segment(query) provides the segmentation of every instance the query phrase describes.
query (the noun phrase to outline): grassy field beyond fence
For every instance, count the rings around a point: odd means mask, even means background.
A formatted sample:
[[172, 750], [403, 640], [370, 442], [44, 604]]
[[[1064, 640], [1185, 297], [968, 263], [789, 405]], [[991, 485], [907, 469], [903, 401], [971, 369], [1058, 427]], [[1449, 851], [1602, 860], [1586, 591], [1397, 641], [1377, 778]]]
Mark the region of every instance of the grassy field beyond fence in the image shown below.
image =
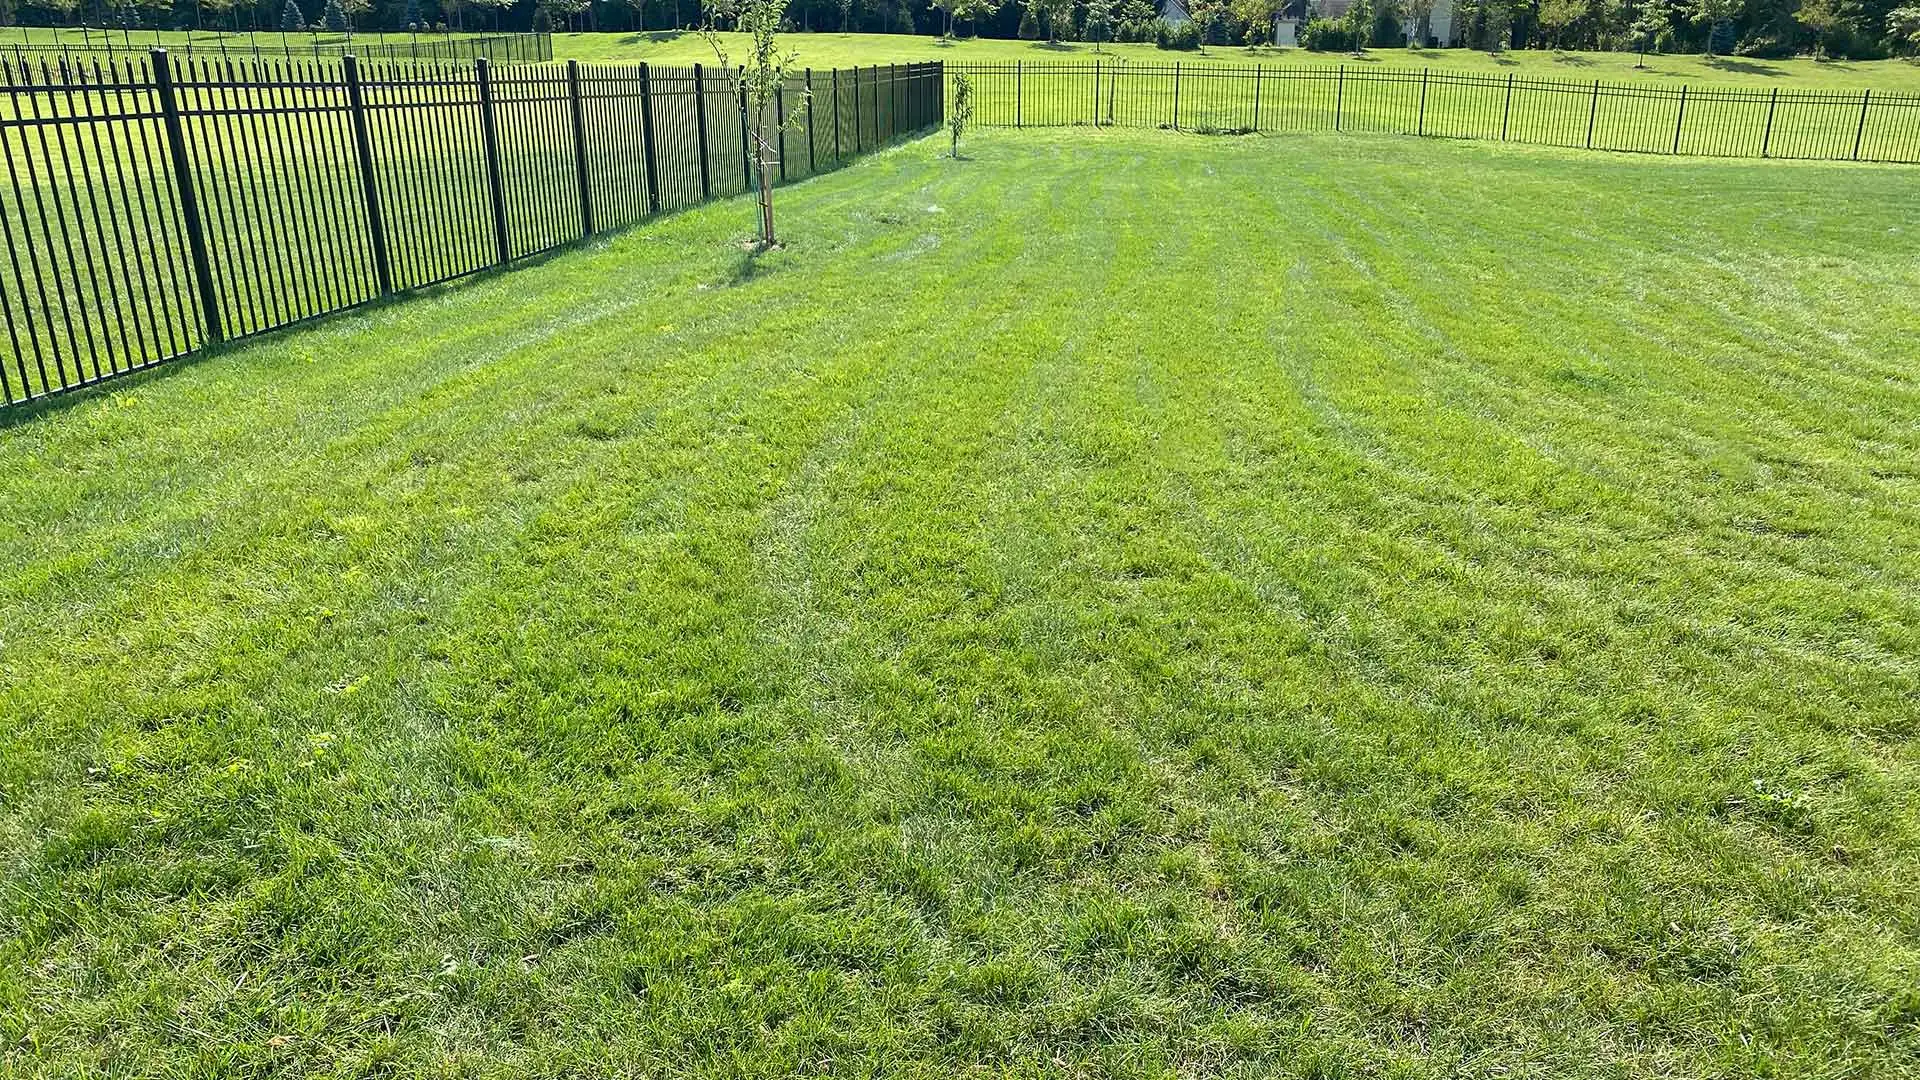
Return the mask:
[[1605, 150], [1714, 156], [1920, 162], [1920, 93], [1692, 86], [1645, 86], [1353, 66], [1328, 68], [1116, 63], [948, 64], [949, 78], [964, 74], [975, 83], [977, 120], [997, 126], [1119, 125], [1204, 132], [1347, 132], [1443, 136]]

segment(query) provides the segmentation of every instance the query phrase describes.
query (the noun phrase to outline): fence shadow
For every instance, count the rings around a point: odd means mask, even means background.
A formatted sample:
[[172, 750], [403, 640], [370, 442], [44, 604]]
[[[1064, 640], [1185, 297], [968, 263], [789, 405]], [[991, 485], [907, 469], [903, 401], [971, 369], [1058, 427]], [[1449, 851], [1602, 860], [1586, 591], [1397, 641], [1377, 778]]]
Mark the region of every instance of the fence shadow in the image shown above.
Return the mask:
[[[0, 73], [0, 142], [12, 146], [17, 168], [1, 181], [0, 300], [12, 355], [0, 355], [0, 415], [41, 415], [63, 397], [290, 328], [477, 281], [750, 189], [749, 128], [736, 94], [719, 72], [645, 65], [494, 68], [483, 58], [469, 68], [381, 66], [368, 73], [349, 57], [337, 73], [271, 61], [236, 74], [213, 65], [177, 63], [156, 49], [150, 66], [124, 63], [82, 97], [73, 87]], [[782, 187], [828, 172], [940, 125], [944, 115], [943, 72], [938, 62], [803, 73], [782, 86], [781, 109], [811, 91], [814, 105], [780, 139]], [[54, 127], [61, 137], [6, 142], [8, 130]]]

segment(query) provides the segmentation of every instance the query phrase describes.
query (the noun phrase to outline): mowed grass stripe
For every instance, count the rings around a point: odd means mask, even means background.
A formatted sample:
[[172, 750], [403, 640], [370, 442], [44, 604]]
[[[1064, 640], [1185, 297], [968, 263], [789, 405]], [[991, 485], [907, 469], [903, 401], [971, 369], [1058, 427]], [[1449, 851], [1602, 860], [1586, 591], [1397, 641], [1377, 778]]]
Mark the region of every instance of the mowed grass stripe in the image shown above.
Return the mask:
[[[0, 604], [4, 1035], [37, 1068], [357, 1070], [771, 1076], [834, 1067], [891, 1074], [1456, 1073], [1524, 1062], [1575, 1076], [1893, 1068], [1914, 1050], [1903, 991], [1914, 973], [1912, 721], [1912, 429], [1896, 345], [1844, 320], [1914, 288], [1894, 170], [1637, 162], [1395, 139], [1205, 140], [1152, 134], [990, 134], [952, 163], [931, 139], [780, 193], [790, 248], [743, 270], [744, 203], [697, 209], [536, 267], [277, 337], [66, 403], [0, 431], [9, 588]], [[1740, 190], [1726, 214], [1700, 214], [1703, 190]], [[1760, 227], [1776, 211], [1806, 223], [1794, 238]]]

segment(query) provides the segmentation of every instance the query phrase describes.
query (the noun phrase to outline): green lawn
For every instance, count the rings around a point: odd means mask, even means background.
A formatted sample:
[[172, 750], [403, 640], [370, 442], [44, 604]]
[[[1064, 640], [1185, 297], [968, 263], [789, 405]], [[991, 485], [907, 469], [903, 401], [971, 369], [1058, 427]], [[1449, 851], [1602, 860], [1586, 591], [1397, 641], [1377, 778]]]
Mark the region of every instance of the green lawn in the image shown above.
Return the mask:
[[[1131, 63], [1191, 65], [1201, 63], [1377, 68], [1426, 67], [1435, 71], [1506, 75], [1510, 72], [1526, 77], [1671, 85], [1684, 81], [1794, 89], [1873, 88], [1894, 91], [1920, 91], [1920, 63], [1905, 59], [1870, 61], [1765, 60], [1739, 57], [1648, 56], [1644, 70], [1635, 68], [1639, 58], [1633, 53], [1583, 53], [1528, 50], [1493, 56], [1467, 49], [1416, 50], [1375, 49], [1359, 60], [1343, 53], [1315, 53], [1293, 48], [1252, 50], [1241, 47], [1211, 47], [1199, 53], [1162, 50], [1152, 45], [1110, 44], [1097, 53], [1091, 44], [972, 39], [943, 44], [929, 36], [862, 34], [792, 34], [781, 39], [798, 51], [801, 62], [820, 68], [930, 60], [984, 63], [1125, 61]], [[672, 31], [646, 34], [555, 34], [555, 58], [598, 62], [713, 63], [714, 51], [698, 33]], [[725, 35], [731, 56], [747, 52], [744, 35]]]
[[0, 1072], [23, 1075], [773, 1076], [1890, 1076], [1920, 1061], [1920, 677], [1920, 283], [1910, 169], [1622, 157], [1400, 138], [1209, 139], [1150, 132], [991, 132], [954, 163], [932, 138], [780, 192], [788, 249], [753, 262], [736, 247], [752, 216], [740, 199], [689, 210], [533, 267], [321, 323], [6, 419], [0, 457]]

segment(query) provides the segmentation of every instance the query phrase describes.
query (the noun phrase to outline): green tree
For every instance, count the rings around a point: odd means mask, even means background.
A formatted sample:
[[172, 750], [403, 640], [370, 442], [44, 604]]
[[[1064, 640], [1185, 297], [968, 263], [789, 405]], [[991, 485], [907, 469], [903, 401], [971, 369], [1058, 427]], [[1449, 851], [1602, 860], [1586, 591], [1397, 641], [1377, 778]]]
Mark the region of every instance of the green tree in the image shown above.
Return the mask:
[[344, 34], [348, 29], [348, 22], [340, 0], [327, 0], [323, 16], [323, 23], [328, 32]]
[[1887, 14], [1886, 21], [1887, 29], [1896, 42], [1912, 48], [1920, 47], [1920, 5], [1910, 5], [1893, 9]]
[[[752, 143], [759, 211], [758, 250], [766, 250], [778, 245], [772, 196], [774, 171], [778, 166], [778, 136], [783, 127], [775, 110], [777, 99], [796, 65], [797, 52], [781, 49], [778, 38], [788, 0], [738, 0], [736, 28], [749, 36], [748, 54], [737, 67], [727, 52], [724, 40], [709, 18], [701, 31], [715, 54], [734, 95], [742, 101], [742, 120]], [[803, 90], [801, 102], [785, 118], [784, 128], [798, 124], [812, 102]]]
[[992, 17], [1003, 6], [1004, 0], [949, 0], [954, 21], [972, 23]]
[[1022, 15], [1016, 32], [1020, 39], [1032, 41], [1040, 39], [1042, 18], [1039, 12], [1039, 6], [1042, 0], [1022, 0]]
[[1510, 0], [1484, 0], [1481, 6], [1482, 24], [1486, 51], [1492, 54], [1504, 51], [1511, 42], [1513, 21], [1515, 12]]
[[1424, 48], [1427, 39], [1431, 32], [1431, 17], [1435, 0], [1405, 0], [1401, 10], [1404, 24], [1403, 28], [1408, 48]]
[[1250, 47], [1269, 43], [1280, 6], [1278, 0], [1230, 0], [1229, 12], [1233, 19], [1243, 25], [1243, 39]]
[[574, 28], [575, 20], [587, 13], [590, 7], [590, 0], [536, 0], [536, 22], [543, 13], [550, 31], [556, 25], [570, 30]]
[[307, 26], [304, 15], [295, 0], [286, 0], [280, 19], [280, 27], [283, 32], [301, 32], [306, 30]]
[[955, 74], [953, 101], [948, 114], [948, 125], [952, 142], [951, 156], [955, 159], [959, 159], [959, 142], [971, 122], [973, 114], [973, 89], [971, 81], [965, 74]]
[[1644, 68], [1644, 57], [1649, 50], [1658, 48], [1662, 36], [1670, 31], [1672, 13], [1668, 0], [1645, 0], [1638, 15], [1632, 24], [1629, 31], [1640, 56], [1635, 67]]
[[1071, 40], [1074, 36], [1073, 20], [1078, 0], [1039, 0], [1039, 8], [1045, 23], [1049, 43], [1058, 43], [1064, 40]]
[[1815, 59], [1826, 58], [1828, 44], [1833, 37], [1844, 30], [1857, 28], [1859, 21], [1858, 5], [1848, 0], [1804, 0], [1794, 17], [1798, 23], [1812, 33]]
[[1083, 30], [1085, 38], [1094, 44], [1096, 53], [1102, 51], [1102, 44], [1112, 39], [1115, 0], [1087, 0], [1086, 13]]
[[1729, 25], [1737, 12], [1739, 0], [1690, 0], [1687, 12], [1690, 21], [1706, 30], [1704, 54], [1711, 59], [1715, 54], [1715, 39], [1721, 29]]
[[1199, 36], [1199, 42], [1202, 46], [1220, 43], [1220, 34], [1229, 17], [1227, 0], [1188, 0], [1189, 18]]
[[1344, 30], [1351, 36], [1353, 53], [1357, 56], [1363, 54], [1366, 48], [1371, 43], [1375, 18], [1372, 0], [1354, 0], [1341, 21]]
[[1536, 19], [1549, 44], [1553, 49], [1558, 50], [1564, 46], [1564, 36], [1568, 28], [1586, 14], [1586, 0], [1540, 0]]

